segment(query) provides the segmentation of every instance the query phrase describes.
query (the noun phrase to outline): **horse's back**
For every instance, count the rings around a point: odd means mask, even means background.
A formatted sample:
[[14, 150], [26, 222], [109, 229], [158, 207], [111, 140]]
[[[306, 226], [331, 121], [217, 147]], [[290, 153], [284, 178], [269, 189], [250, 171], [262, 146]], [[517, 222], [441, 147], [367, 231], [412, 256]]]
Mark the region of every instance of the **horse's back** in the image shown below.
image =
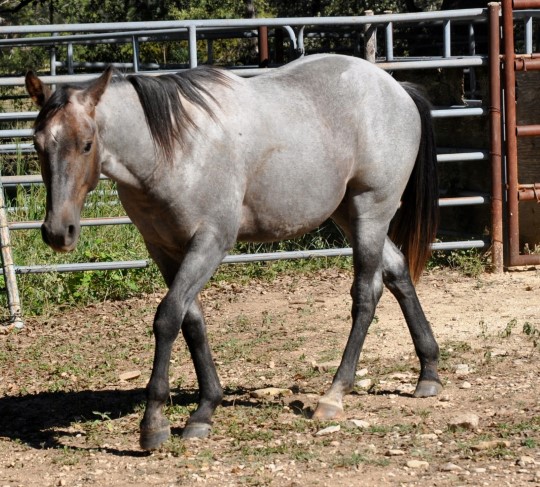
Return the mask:
[[[304, 58], [268, 74], [247, 81], [257, 105], [256, 122], [251, 122], [253, 133], [252, 143], [257, 144], [260, 156], [250, 163], [253, 175], [246, 192], [246, 221], [252, 222], [255, 214], [275, 211], [277, 215], [288, 214], [291, 234], [301, 233], [333, 214], [347, 193], [362, 193], [368, 195], [370, 201], [389, 199], [391, 208], [396, 209], [415, 161], [420, 137], [419, 116], [413, 101], [396, 81], [382, 70], [363, 60], [338, 55], [317, 55]], [[283, 228], [276, 215], [275, 219], [265, 219], [265, 226], [273, 222]], [[275, 238], [273, 230], [269, 227], [268, 238]], [[294, 222], [293, 214], [298, 214], [298, 220]]]

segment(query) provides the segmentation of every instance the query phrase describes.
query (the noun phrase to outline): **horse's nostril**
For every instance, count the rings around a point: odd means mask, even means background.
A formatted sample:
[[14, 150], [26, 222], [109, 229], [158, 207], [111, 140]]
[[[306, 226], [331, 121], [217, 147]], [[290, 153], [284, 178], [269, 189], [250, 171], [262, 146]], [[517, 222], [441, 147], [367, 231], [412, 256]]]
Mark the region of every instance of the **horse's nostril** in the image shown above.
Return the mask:
[[75, 235], [76, 229], [74, 225], [69, 225], [68, 230], [68, 235], [69, 237], [73, 237]]

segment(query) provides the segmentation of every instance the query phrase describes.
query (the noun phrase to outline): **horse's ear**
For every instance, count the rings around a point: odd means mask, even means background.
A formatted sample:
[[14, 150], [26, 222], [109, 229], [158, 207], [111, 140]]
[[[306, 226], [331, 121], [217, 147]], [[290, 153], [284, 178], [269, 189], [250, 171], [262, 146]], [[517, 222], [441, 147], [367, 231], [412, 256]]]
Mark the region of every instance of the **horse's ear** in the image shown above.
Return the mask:
[[41, 108], [42, 108], [52, 93], [51, 89], [46, 85], [37, 77], [33, 71], [29, 70], [25, 77], [25, 83], [27, 91], [33, 101]]
[[93, 108], [97, 105], [101, 97], [108, 86], [112, 77], [113, 73], [113, 67], [109, 66], [102, 75], [93, 82], [89, 87], [84, 90], [83, 94], [83, 99], [86, 104]]

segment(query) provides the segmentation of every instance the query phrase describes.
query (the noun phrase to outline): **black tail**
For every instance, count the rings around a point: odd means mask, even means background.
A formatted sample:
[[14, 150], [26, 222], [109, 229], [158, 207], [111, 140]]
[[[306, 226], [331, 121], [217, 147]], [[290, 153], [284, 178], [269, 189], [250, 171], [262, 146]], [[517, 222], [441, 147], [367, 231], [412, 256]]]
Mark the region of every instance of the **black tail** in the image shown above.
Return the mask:
[[403, 87], [415, 103], [420, 114], [422, 131], [420, 145], [415, 165], [402, 197], [402, 205], [392, 223], [389, 236], [402, 251], [406, 257], [413, 283], [419, 279], [431, 252], [431, 245], [436, 236], [439, 218], [439, 206], [438, 201], [439, 195], [437, 169], [436, 147], [431, 114], [431, 105], [417, 87], [408, 83], [402, 83]]

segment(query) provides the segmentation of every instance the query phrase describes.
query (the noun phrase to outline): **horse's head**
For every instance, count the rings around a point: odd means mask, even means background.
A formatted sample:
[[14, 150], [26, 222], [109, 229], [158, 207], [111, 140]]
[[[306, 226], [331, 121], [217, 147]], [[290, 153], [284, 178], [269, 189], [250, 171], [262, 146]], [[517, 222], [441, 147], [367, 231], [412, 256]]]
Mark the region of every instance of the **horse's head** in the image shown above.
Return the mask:
[[31, 98], [41, 109], [34, 127], [34, 144], [40, 160], [41, 171], [47, 192], [46, 215], [42, 228], [43, 240], [55, 250], [65, 252], [73, 250], [77, 243], [80, 232], [80, 214], [87, 194], [97, 186], [100, 174], [100, 152], [98, 132], [95, 117], [95, 109], [111, 78], [112, 70], [108, 69], [103, 75], [87, 86], [63, 86], [53, 93], [32, 71], [26, 74], [26, 88]]

